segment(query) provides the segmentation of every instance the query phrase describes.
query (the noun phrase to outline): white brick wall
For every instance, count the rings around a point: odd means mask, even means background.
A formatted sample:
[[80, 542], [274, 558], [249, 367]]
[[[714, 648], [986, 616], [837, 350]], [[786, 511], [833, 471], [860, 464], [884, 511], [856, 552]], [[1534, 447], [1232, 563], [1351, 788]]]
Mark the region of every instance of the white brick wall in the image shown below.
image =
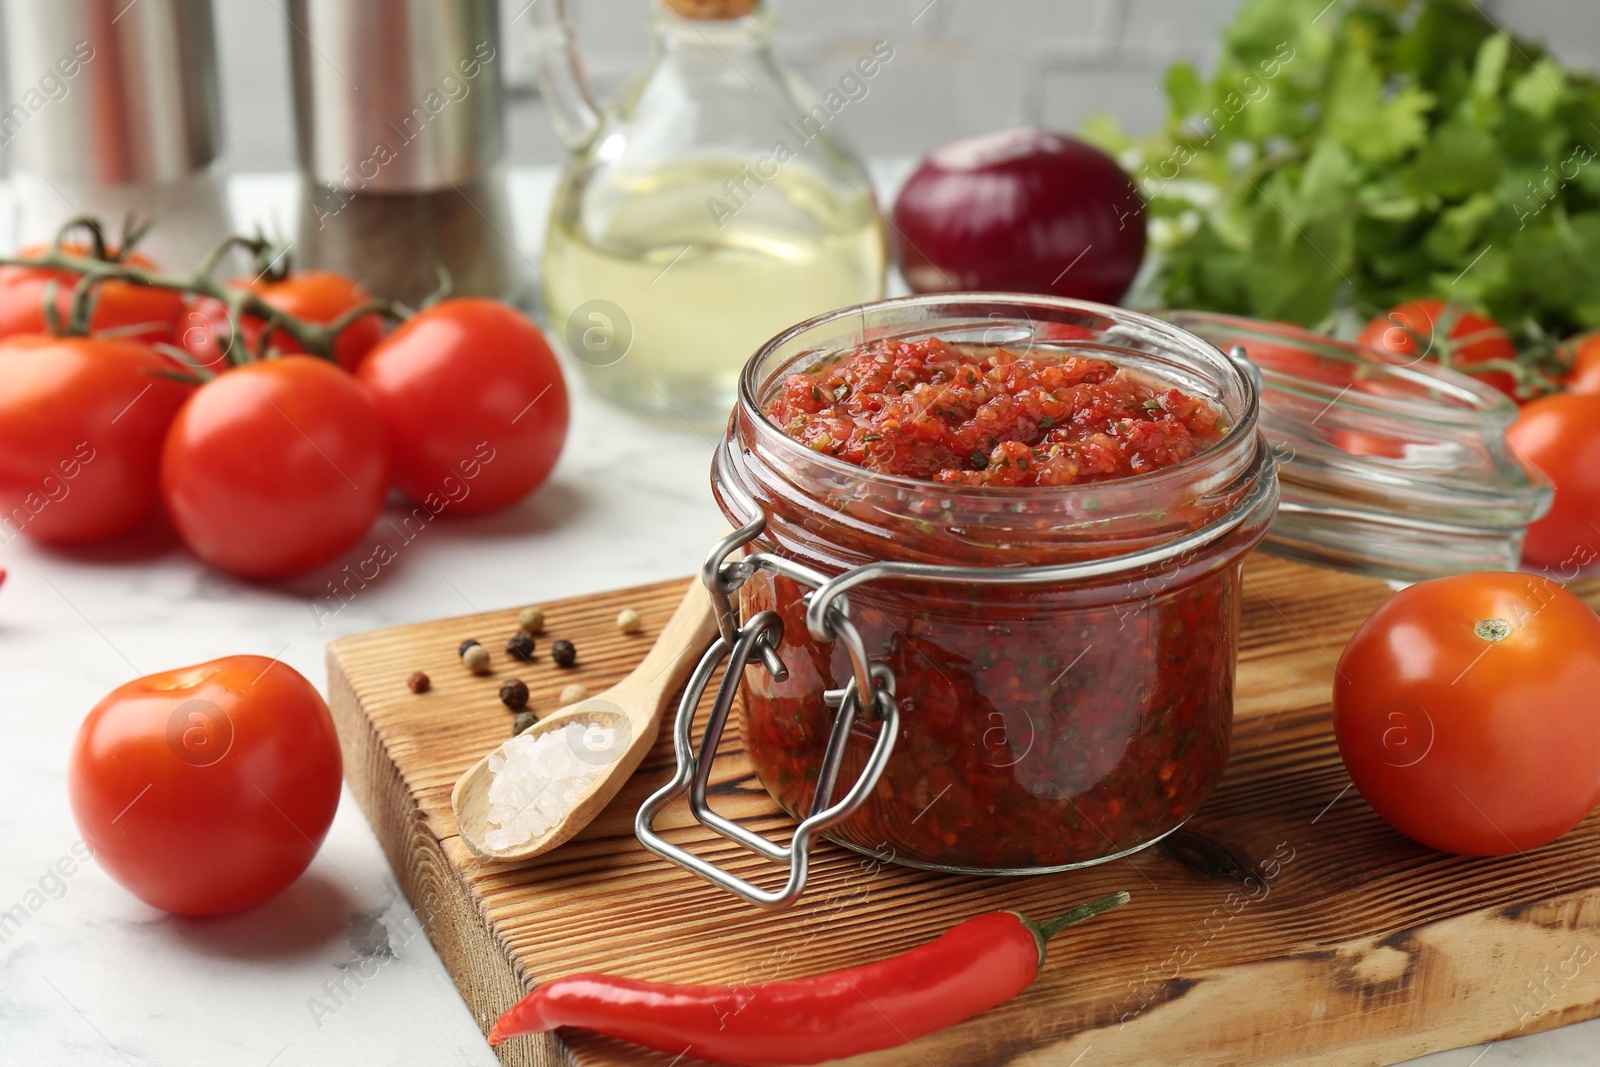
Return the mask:
[[[1149, 128], [1163, 115], [1158, 86], [1167, 64], [1181, 56], [1206, 64], [1214, 54], [1218, 32], [1241, 0], [931, 0], [783, 0], [779, 48], [814, 85], [830, 82], [876, 38], [893, 41], [897, 58], [874, 83], [869, 98], [841, 113], [840, 130], [861, 152], [916, 155], [949, 138], [1026, 121], [1070, 131], [1092, 112], [1108, 111], [1136, 128]], [[276, 0], [216, 0], [231, 166], [240, 171], [279, 170], [293, 165], [287, 65], [288, 33]], [[601, 91], [610, 91], [642, 63], [649, 44], [643, 18], [652, 0], [573, 0], [591, 73]], [[1480, 6], [1527, 36], [1544, 41], [1567, 62], [1593, 69], [1600, 65], [1600, 4], [1593, 0], [1480, 0]], [[554, 136], [527, 79], [518, 33], [525, 18], [507, 34], [507, 69], [519, 85], [510, 104], [510, 151], [515, 162], [554, 162], [560, 155]], [[502, 21], [509, 23], [526, 0], [502, 0]]]

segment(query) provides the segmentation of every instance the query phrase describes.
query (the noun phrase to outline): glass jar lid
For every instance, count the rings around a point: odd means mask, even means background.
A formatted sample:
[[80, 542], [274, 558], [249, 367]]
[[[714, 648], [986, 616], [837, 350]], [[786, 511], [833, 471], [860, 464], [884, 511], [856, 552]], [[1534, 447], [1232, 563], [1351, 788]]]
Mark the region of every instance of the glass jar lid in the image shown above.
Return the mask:
[[1174, 311], [1163, 317], [1226, 351], [1241, 346], [1261, 377], [1261, 430], [1276, 454], [1283, 501], [1262, 548], [1278, 555], [1366, 575], [1409, 582], [1469, 571], [1517, 569], [1527, 525], [1548, 511], [1553, 489], [1540, 473], [1516, 459], [1503, 433], [1518, 413], [1512, 399], [1473, 378], [1415, 357], [1394, 356], [1285, 325], [1204, 312]]

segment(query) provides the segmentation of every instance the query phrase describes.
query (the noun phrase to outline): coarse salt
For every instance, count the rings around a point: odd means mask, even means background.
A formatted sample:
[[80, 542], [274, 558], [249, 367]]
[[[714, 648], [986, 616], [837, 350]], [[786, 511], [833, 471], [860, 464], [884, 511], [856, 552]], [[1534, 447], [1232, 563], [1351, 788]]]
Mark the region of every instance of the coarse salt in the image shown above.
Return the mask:
[[485, 834], [485, 844], [495, 851], [518, 846], [547, 833], [566, 817], [594, 783], [598, 772], [616, 758], [617, 731], [598, 722], [574, 723], [536, 735], [525, 733], [508, 740], [487, 758], [492, 778], [488, 789], [489, 821], [496, 827]]

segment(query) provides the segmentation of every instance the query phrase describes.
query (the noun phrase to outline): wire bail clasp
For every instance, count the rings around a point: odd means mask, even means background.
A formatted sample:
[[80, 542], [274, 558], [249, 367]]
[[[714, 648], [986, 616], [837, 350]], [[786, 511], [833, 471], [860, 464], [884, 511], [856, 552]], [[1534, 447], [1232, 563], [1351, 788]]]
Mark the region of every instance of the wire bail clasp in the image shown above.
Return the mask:
[[[900, 721], [892, 674], [886, 666], [869, 662], [862, 638], [848, 616], [848, 606], [843, 594], [817, 601], [814, 590], [829, 584], [827, 577], [805, 566], [765, 552], [739, 553], [765, 529], [766, 517], [758, 511], [755, 518], [719, 541], [708, 556], [701, 576], [711, 595], [720, 632], [690, 677], [675, 718], [673, 738], [676, 766], [674, 778], [645, 801], [635, 818], [635, 834], [647, 849], [763, 908], [778, 909], [792, 904], [803, 893], [808, 873], [809, 852], [815, 836], [850, 816], [862, 805], [878, 781], [894, 747]], [[745, 668], [755, 660], [778, 682], [788, 677], [778, 651], [783, 635], [783, 621], [775, 611], [761, 611], [740, 625], [732, 596], [758, 570], [766, 570], [808, 586], [808, 628], [818, 640], [842, 640], [851, 660], [852, 676], [843, 688], [826, 691], [823, 700], [837, 709], [809, 813], [796, 827], [790, 846], [781, 847], [712, 811], [706, 796], [712, 765]], [[788, 868], [787, 882], [778, 890], [765, 890], [661, 838], [654, 829], [655, 817], [664, 806], [685, 793], [693, 819], [729, 840]], [[852, 728], [857, 718], [878, 722], [879, 734], [861, 773], [842, 798], [830, 805]], [[692, 745], [690, 734], [701, 699], [723, 661], [726, 669], [717, 689], [698, 751]]]

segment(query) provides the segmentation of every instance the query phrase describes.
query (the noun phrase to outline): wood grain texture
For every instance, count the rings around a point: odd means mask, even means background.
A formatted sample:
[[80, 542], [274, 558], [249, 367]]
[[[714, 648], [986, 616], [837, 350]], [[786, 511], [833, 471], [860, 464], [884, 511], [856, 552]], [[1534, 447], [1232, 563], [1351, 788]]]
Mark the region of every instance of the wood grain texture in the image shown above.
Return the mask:
[[[1256, 555], [1247, 562], [1233, 751], [1225, 779], [1190, 826], [1263, 870], [1250, 886], [1206, 877], [1157, 850], [1081, 872], [1029, 878], [962, 878], [881, 865], [830, 844], [819, 848], [808, 893], [791, 911], [765, 914], [644, 851], [632, 836], [632, 816], [645, 796], [670, 776], [670, 739], [665, 733], [616, 801], [578, 838], [526, 867], [504, 868], [476, 860], [458, 839], [449, 800], [456, 776], [509, 734], [511, 720], [494, 695], [506, 676], [523, 677], [538, 711], [553, 711], [561, 686], [576, 680], [598, 692], [635, 666], [683, 593], [682, 581], [544, 605], [548, 626], [534, 665], [515, 664], [500, 651], [514, 627], [515, 610], [354, 635], [329, 646], [330, 694], [352, 787], [414, 907], [483, 1029], [536, 982], [579, 971], [609, 971], [652, 980], [751, 983], [860, 964], [913, 947], [977, 912], [1006, 907], [1043, 917], [1117, 888], [1133, 893], [1131, 905], [1062, 935], [1037, 983], [1009, 1004], [907, 1047], [847, 1062], [892, 1067], [1095, 1064], [1381, 1063], [1600, 1016], [1600, 816], [1559, 841], [1529, 854], [1479, 860], [1431, 852], [1391, 831], [1351, 788], [1333, 741], [1327, 700], [1342, 645], [1388, 590], [1380, 583]], [[512, 1041], [499, 1050], [506, 1065], [668, 1065], [673, 1059], [574, 1031]], [[770, 834], [787, 825], [744, 759], [736, 716], [727, 733], [710, 795], [716, 808]], [[693, 825], [681, 803], [658, 822], [671, 838], [757, 878], [764, 861]], [[474, 678], [457, 661], [456, 644], [470, 635], [495, 651], [495, 673]], [[541, 653], [552, 637], [569, 637], [579, 648], [579, 667], [563, 672]], [[639, 636], [616, 633], [617, 610], [634, 606], [647, 623]], [[404, 679], [417, 668], [434, 678], [432, 693], [411, 695]], [[1600, 582], [1576, 590], [1600, 603]]]
[[651, 648], [627, 676], [616, 684], [572, 704], [545, 713], [521, 736], [534, 738], [572, 726], [596, 725], [614, 731], [619, 740], [602, 765], [593, 767], [595, 781], [584, 794], [576, 799], [553, 827], [519, 845], [494, 849], [485, 840], [497, 824], [491, 821], [489, 793], [496, 776], [489, 768], [489, 752], [459, 778], [452, 792], [451, 805], [461, 842], [482, 861], [523, 862], [565, 844], [608, 806], [652, 749], [665, 715], [676, 710], [684, 684], [719, 631], [709, 591], [699, 583], [687, 586], [680, 604], [659, 633]]

